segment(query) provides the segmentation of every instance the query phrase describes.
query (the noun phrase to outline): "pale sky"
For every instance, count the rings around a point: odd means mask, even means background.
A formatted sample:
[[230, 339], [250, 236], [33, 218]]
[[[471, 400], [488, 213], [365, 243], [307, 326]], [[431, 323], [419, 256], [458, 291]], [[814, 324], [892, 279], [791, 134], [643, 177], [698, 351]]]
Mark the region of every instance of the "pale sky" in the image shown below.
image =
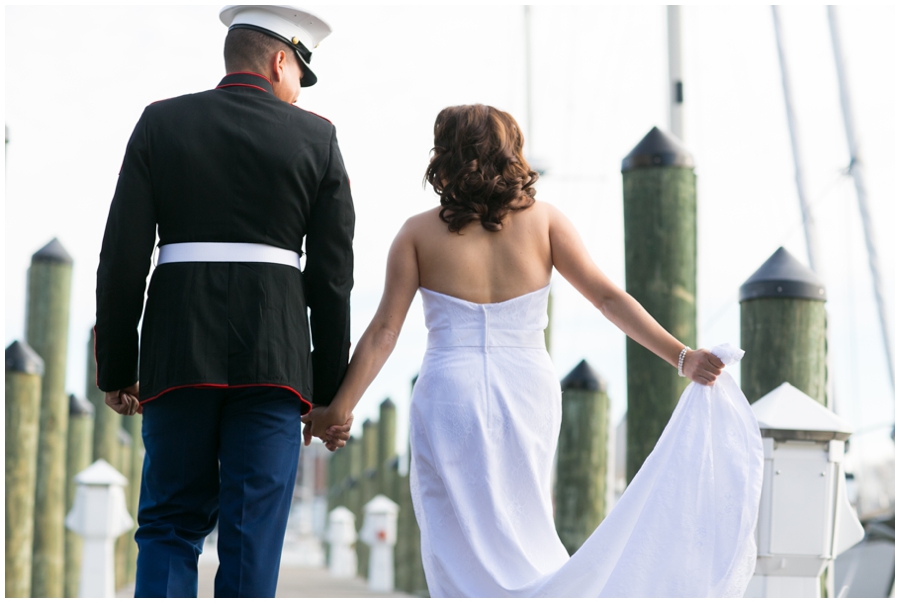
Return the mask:
[[[32, 254], [56, 235], [75, 259], [66, 386], [74, 393], [84, 395], [88, 334], [94, 322], [95, 273], [105, 221], [127, 139], [144, 107], [155, 100], [213, 88], [224, 73], [221, 55], [225, 32], [216, 7], [5, 7], [5, 121], [11, 134], [6, 157], [5, 343], [24, 337], [25, 273]], [[422, 187], [435, 115], [447, 105], [480, 102], [508, 110], [525, 126], [523, 7], [319, 7], [310, 7], [333, 25], [334, 32], [315, 52], [313, 64], [320, 83], [302, 92], [298, 104], [334, 121], [352, 183], [357, 214], [355, 286], [352, 301], [352, 340], [356, 342], [373, 314], [381, 293], [388, 246], [406, 217], [437, 205], [436, 195]], [[697, 164], [699, 221], [698, 294], [699, 345], [740, 344], [738, 288], [780, 245], [807, 263], [770, 8], [761, 6], [684, 7], [685, 141]], [[534, 155], [550, 168], [537, 184], [538, 198], [556, 205], [574, 221], [599, 267], [624, 287], [621, 160], [652, 126], [667, 127], [665, 8], [660, 6], [534, 7], [533, 131], [526, 133]], [[845, 170], [848, 160], [825, 7], [792, 5], [782, 10], [808, 187], [822, 247], [839, 413], [860, 429], [891, 423], [893, 404], [855, 194]], [[895, 320], [896, 89], [897, 55], [895, 8], [847, 6], [840, 9], [847, 64], [891, 319]], [[553, 359], [561, 378], [584, 357], [607, 381], [616, 423], [625, 411], [625, 337], [557, 274], [553, 274]], [[406, 420], [410, 385], [425, 350], [425, 326], [417, 296], [394, 354], [357, 408], [357, 428], [387, 395], [397, 403], [402, 426]]]

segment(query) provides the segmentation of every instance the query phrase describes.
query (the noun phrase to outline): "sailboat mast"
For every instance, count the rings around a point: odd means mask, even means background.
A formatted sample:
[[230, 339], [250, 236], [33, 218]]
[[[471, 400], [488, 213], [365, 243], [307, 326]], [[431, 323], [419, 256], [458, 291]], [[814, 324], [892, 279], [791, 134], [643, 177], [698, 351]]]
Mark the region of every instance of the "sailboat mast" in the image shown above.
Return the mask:
[[532, 154], [533, 148], [531, 141], [533, 134], [532, 109], [532, 53], [531, 49], [532, 43], [532, 23], [531, 6], [525, 4], [524, 9], [524, 42], [525, 50], [524, 54], [525, 70], [525, 139], [524, 150], [527, 158]]
[[681, 19], [681, 6], [675, 5], [668, 5], [667, 10], [668, 56], [669, 80], [668, 90], [669, 94], [669, 131], [676, 136], [679, 140], [684, 141], [684, 126], [683, 103], [684, 96], [682, 68]]
[[811, 269], [822, 278], [822, 266], [819, 260], [819, 250], [818, 239], [814, 220], [808, 200], [804, 169], [797, 130], [790, 76], [785, 53], [780, 16], [780, 7], [772, 5], [772, 12], [779, 62], [781, 71], [786, 113], [795, 168], [795, 178], [807, 244], [807, 253]]
[[850, 158], [849, 171], [852, 176], [857, 195], [859, 211], [863, 226], [873, 286], [881, 324], [883, 340], [891, 383], [891, 391], [894, 392], [895, 382], [894, 358], [889, 317], [883, 293], [881, 271], [873, 224], [869, 209], [867, 192], [856, 132], [856, 128], [848, 84], [836, 7], [829, 5], [827, 10], [840, 95], [840, 100]]

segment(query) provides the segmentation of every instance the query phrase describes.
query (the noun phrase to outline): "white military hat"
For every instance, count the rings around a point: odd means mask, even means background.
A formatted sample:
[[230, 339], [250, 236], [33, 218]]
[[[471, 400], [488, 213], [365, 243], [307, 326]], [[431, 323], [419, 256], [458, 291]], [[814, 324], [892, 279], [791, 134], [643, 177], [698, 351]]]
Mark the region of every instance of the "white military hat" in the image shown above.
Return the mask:
[[312, 50], [316, 48], [320, 42], [332, 32], [331, 27], [323, 20], [307, 10], [292, 6], [258, 5], [229, 5], [220, 10], [220, 19], [229, 29], [242, 28], [257, 30], [282, 41], [294, 49], [303, 66], [302, 87], [312, 86], [318, 79], [309, 66], [312, 56]]

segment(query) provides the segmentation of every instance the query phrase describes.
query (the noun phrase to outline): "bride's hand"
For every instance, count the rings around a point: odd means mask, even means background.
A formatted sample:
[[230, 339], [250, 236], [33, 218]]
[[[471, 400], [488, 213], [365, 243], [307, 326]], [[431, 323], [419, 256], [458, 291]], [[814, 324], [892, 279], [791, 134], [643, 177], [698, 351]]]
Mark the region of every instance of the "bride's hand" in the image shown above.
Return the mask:
[[352, 413], [342, 413], [334, 406], [315, 407], [308, 413], [302, 416], [301, 420], [305, 425], [303, 432], [304, 445], [308, 446], [314, 436], [323, 440], [328, 450], [333, 451], [344, 446], [349, 438], [349, 434], [353, 419]]
[[685, 355], [683, 366], [683, 371], [686, 377], [699, 384], [704, 385], [712, 385], [725, 366], [723, 362], [718, 358], [705, 349], [689, 350]]

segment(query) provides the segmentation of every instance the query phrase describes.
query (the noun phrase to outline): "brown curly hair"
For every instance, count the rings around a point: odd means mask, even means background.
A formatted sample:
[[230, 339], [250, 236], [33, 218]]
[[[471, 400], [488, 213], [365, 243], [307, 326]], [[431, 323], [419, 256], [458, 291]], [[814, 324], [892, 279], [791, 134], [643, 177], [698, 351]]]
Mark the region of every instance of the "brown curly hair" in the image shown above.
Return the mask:
[[511, 211], [520, 211], [533, 205], [538, 174], [529, 165], [523, 155], [523, 135], [515, 119], [508, 113], [486, 105], [476, 104], [448, 107], [439, 113], [434, 124], [434, 147], [424, 180], [428, 182], [440, 197], [441, 206], [440, 217], [452, 232], [458, 232], [473, 220], [479, 220], [486, 230], [497, 231], [502, 230], [502, 219]]

